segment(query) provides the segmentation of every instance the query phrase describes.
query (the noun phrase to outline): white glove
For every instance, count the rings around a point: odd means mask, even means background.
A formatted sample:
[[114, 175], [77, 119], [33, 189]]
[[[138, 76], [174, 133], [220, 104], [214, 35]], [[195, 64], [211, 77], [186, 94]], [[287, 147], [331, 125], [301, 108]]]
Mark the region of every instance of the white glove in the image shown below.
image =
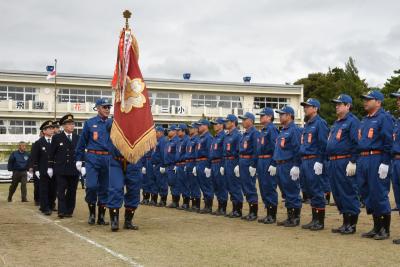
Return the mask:
[[380, 179], [384, 179], [386, 178], [388, 174], [389, 166], [385, 164], [381, 163], [379, 167], [379, 168], [378, 172], [379, 176]]
[[293, 166], [290, 171], [290, 174], [291, 178], [293, 181], [297, 181], [299, 178], [300, 172], [299, 167], [295, 166]]
[[81, 175], [82, 177], [86, 175], [86, 169], [87, 168], [83, 167], [81, 169]]
[[225, 171], [224, 173], [224, 167], [220, 167], [220, 173], [223, 177], [224, 175]]
[[40, 172], [39, 171], [35, 171], [35, 175], [39, 180], [40, 178]]
[[271, 165], [270, 165], [268, 169], [268, 171], [270, 175], [271, 176], [275, 176], [277, 171], [276, 167]]
[[48, 176], [51, 178], [52, 178], [53, 174], [53, 169], [52, 168], [48, 168], [47, 171]]
[[165, 168], [164, 167], [160, 167], [159, 171], [160, 171], [161, 174], [164, 174], [165, 172]]
[[211, 169], [210, 168], [206, 168], [205, 167], [204, 172], [206, 176], [206, 178], [212, 177], [211, 176]]
[[184, 167], [184, 171], [186, 172], [186, 168], [187, 169], [185, 165]]
[[239, 165], [237, 165], [234, 169], [234, 173], [237, 178], [241, 177], [240, 176]]
[[143, 175], [144, 174], [145, 176], [146, 172], [146, 168], [144, 167], [143, 166], [141, 171]]
[[82, 161], [77, 161], [76, 164], [76, 168], [80, 173], [82, 166]]
[[314, 167], [315, 168], [313, 168], [316, 175], [321, 175], [322, 173], [323, 168], [323, 164], [319, 162], [315, 162]]
[[356, 163], [349, 162], [347, 165], [346, 170], [346, 176], [354, 176], [356, 172]]
[[193, 167], [193, 168], [192, 172], [194, 176], [197, 176], [197, 172], [196, 167]]
[[173, 169], [174, 173], [177, 173], [177, 167], [175, 165]]
[[249, 166], [249, 172], [251, 177], [254, 177], [256, 173], [256, 168], [255, 168], [251, 166]]
[[33, 177], [33, 173], [28, 171], [27, 174], [27, 180], [30, 181]]

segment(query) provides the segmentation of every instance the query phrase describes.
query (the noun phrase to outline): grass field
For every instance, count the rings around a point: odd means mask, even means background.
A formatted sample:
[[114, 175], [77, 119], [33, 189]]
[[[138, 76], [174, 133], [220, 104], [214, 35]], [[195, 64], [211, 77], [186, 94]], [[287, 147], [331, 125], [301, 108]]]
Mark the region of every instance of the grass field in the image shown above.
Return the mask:
[[[84, 200], [84, 190], [78, 188], [78, 203], [74, 218], [59, 220], [54, 212], [50, 217], [41, 216], [32, 202], [21, 204], [19, 191], [11, 204], [6, 201], [8, 185], [0, 184], [0, 266], [159, 266], [329, 266], [400, 266], [399, 256], [400, 246], [393, 245], [391, 240], [380, 241], [361, 239], [360, 233], [371, 229], [371, 218], [362, 212], [359, 222], [357, 235], [343, 236], [332, 234], [330, 229], [339, 225], [342, 221], [335, 207], [328, 207], [325, 231], [313, 232], [299, 228], [282, 228], [275, 225], [263, 225], [256, 222], [245, 222], [239, 219], [232, 219], [191, 213], [183, 211], [144, 206], [139, 207], [134, 220], [140, 227], [139, 231], [121, 230], [113, 234], [107, 226], [88, 226], [87, 221], [87, 209]], [[400, 222], [398, 213], [393, 213], [391, 236], [400, 238]], [[302, 224], [310, 220], [310, 208], [307, 204], [302, 210]], [[278, 219], [284, 219], [285, 211], [281, 203], [278, 212]], [[30, 201], [33, 188], [30, 183], [28, 190]]]

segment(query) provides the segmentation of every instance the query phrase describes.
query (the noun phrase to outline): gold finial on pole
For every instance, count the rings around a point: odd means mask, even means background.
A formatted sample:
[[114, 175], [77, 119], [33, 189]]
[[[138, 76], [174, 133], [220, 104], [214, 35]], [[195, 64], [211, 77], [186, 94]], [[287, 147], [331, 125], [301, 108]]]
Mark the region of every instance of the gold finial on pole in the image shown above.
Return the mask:
[[126, 19], [126, 23], [125, 28], [126, 30], [129, 29], [129, 25], [128, 21], [131, 17], [132, 13], [128, 10], [125, 10], [123, 13], [124, 18]]

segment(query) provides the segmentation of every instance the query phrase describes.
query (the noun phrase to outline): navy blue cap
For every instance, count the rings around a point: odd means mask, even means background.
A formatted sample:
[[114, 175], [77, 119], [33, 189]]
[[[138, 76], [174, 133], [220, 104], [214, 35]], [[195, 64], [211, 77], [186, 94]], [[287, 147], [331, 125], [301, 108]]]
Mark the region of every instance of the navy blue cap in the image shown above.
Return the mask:
[[187, 129], [187, 125], [185, 124], [179, 124], [176, 128], [176, 130], [186, 130]]
[[255, 115], [259, 115], [263, 116], [265, 115], [272, 116], [273, 118], [274, 114], [273, 109], [267, 107], [263, 109], [261, 109], [263, 110]]
[[169, 131], [174, 131], [178, 130], [178, 127], [175, 125], [170, 125], [170, 127], [166, 129]]
[[254, 114], [250, 113], [251, 112], [247, 112], [243, 115], [239, 116], [239, 118], [243, 120], [248, 119], [254, 120], [253, 121], [253, 122], [255, 121], [255, 117]]
[[346, 94], [341, 94], [335, 99], [330, 100], [335, 103], [341, 103], [348, 104], [352, 104], [352, 100], [351, 96], [350, 96]]
[[111, 101], [107, 98], [101, 98], [97, 100], [96, 101], [95, 106], [112, 106], [112, 105]]
[[295, 115], [294, 110], [292, 107], [288, 106], [284, 106], [282, 109], [274, 111], [277, 113], [282, 114], [290, 114], [294, 116]]
[[400, 88], [396, 91], [398, 92], [391, 93], [390, 96], [393, 97], [400, 97]]
[[161, 126], [156, 126], [155, 130], [158, 131], [162, 131], [163, 133], [165, 129]]
[[214, 125], [219, 124], [223, 124], [227, 121], [225, 120], [227, 119], [221, 118], [220, 117], [215, 120], [210, 122], [210, 123]]
[[369, 99], [369, 100], [373, 99], [381, 101], [385, 100], [384, 99], [384, 95], [378, 90], [371, 90], [373, 91], [369, 91], [367, 95], [362, 95], [361, 97], [365, 99]]
[[318, 108], [319, 110], [320, 106], [320, 102], [316, 99], [312, 98], [308, 98], [310, 99], [307, 99], [307, 101], [303, 102], [300, 103], [301, 106], [313, 106]]
[[197, 122], [195, 123], [200, 126], [201, 125], [205, 125], [210, 126], [210, 124], [209, 120], [205, 119], [201, 119]]
[[194, 122], [190, 124], [189, 123], [188, 128], [198, 128], [198, 125]]
[[231, 114], [227, 115], [225, 122], [227, 121], [236, 122], [238, 121], [238, 119], [234, 114]]

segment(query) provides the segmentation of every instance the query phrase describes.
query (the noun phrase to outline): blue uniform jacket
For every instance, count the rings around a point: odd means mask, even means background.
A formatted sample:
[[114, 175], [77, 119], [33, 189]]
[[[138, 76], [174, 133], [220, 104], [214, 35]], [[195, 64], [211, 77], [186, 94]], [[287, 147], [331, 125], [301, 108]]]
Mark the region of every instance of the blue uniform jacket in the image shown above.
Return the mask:
[[326, 150], [327, 140], [329, 129], [325, 120], [318, 115], [308, 121], [305, 125], [302, 133], [301, 140], [300, 152], [301, 156], [310, 155], [317, 155], [319, 159], [322, 163], [326, 158]]
[[234, 129], [226, 134], [224, 139], [223, 150], [223, 156], [226, 157], [233, 157], [237, 158], [239, 154], [240, 139], [241, 140], [242, 139], [242, 135], [238, 129], [234, 127]]
[[242, 137], [240, 142], [239, 153], [240, 155], [244, 155], [251, 156], [250, 161], [250, 166], [254, 167], [255, 168], [257, 164], [257, 141], [259, 137], [259, 133], [254, 126], [245, 131]]
[[178, 139], [178, 141], [176, 151], [176, 162], [184, 162], [186, 159], [186, 147], [188, 143], [190, 138], [186, 135], [182, 136], [184, 137]]
[[211, 145], [210, 154], [210, 158], [211, 160], [216, 159], [222, 159], [223, 157], [223, 146], [225, 135], [226, 137], [225, 131], [222, 130], [222, 131], [216, 134], [212, 141]]
[[168, 140], [165, 146], [163, 157], [164, 155], [164, 160], [165, 166], [174, 166], [176, 162], [176, 157], [177, 145], [179, 141], [179, 137], [178, 136], [174, 136], [174, 137]]
[[279, 133], [279, 132], [275, 125], [271, 122], [260, 130], [260, 132], [257, 144], [257, 156], [266, 155], [270, 155], [272, 156], [274, 152], [276, 140]]
[[29, 154], [26, 152], [21, 152], [18, 150], [13, 152], [12, 152], [9, 158], [7, 167], [8, 171], [26, 171], [28, 170]]
[[160, 165], [164, 166], [165, 165], [164, 160], [164, 152], [165, 146], [168, 141], [167, 137], [166, 136], [162, 136], [157, 140], [157, 144], [154, 151], [152, 153], [152, 163], [155, 165]]
[[392, 153], [393, 155], [398, 154], [400, 154], [400, 119], [397, 119], [394, 124], [393, 135], [393, 142]]
[[299, 127], [292, 121], [287, 127], [283, 127], [278, 135], [275, 147], [273, 159], [276, 161], [282, 161], [292, 160], [295, 166], [300, 166], [300, 155], [299, 153], [301, 137], [301, 131]]
[[197, 135], [191, 136], [188, 140], [186, 147], [185, 159], [188, 160], [192, 160], [196, 159], [196, 147], [199, 140], [199, 136]]
[[207, 158], [207, 160], [206, 167], [209, 168], [211, 167], [211, 161], [209, 157], [210, 150], [213, 137], [208, 131], [199, 136], [199, 140], [197, 144], [196, 151], [196, 158]]

